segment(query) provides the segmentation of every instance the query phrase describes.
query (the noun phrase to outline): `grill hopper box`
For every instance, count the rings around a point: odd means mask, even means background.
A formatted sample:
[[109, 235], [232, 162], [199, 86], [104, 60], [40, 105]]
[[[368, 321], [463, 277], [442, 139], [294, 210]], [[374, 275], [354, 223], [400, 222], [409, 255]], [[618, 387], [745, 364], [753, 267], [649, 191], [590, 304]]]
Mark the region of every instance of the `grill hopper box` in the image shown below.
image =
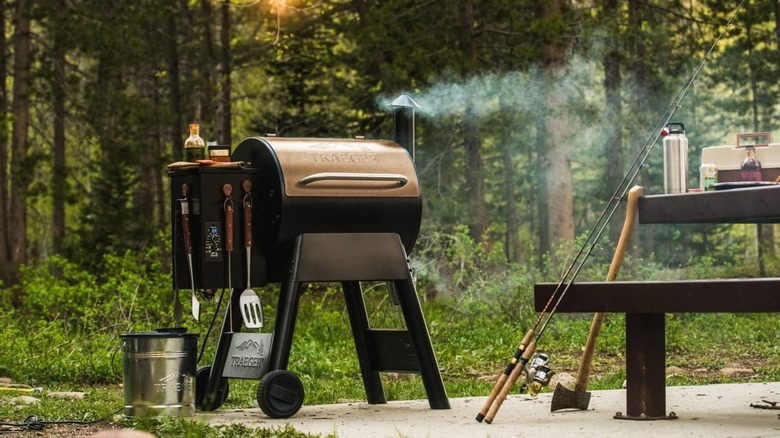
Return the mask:
[[[268, 137], [247, 138], [236, 147], [232, 160], [248, 163], [246, 170], [203, 167], [173, 172], [171, 176], [173, 205], [181, 198], [180, 186], [190, 184], [192, 199], [198, 201], [193, 213], [198, 218], [192, 225], [193, 262], [196, 266], [195, 284], [197, 288], [215, 288], [228, 287], [226, 266], [221, 251], [217, 250], [224, 235], [223, 212], [225, 199], [220, 188], [227, 183], [233, 186], [233, 202], [235, 206], [234, 229], [241, 230], [242, 180], [252, 180], [253, 226], [252, 280], [257, 284], [283, 281], [287, 278], [295, 238], [304, 233], [369, 233], [391, 232], [399, 235], [407, 252], [412, 250], [419, 232], [422, 210], [422, 201], [416, 171], [407, 151], [394, 142], [383, 140], [345, 139], [311, 139]], [[244, 287], [246, 261], [240, 247], [241, 239], [236, 238], [232, 275], [232, 287]], [[189, 288], [189, 276], [183, 246], [174, 244], [177, 257], [175, 281], [178, 288]], [[182, 242], [180, 226], [176, 231], [178, 242]]]

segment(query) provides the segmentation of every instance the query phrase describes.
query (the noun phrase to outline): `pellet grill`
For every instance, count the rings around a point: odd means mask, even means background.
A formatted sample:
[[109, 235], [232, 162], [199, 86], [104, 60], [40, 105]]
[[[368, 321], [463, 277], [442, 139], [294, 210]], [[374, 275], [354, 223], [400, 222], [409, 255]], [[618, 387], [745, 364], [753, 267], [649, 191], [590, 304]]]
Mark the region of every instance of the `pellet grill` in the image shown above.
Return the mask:
[[[231, 162], [244, 162], [244, 168], [202, 166], [171, 171], [172, 242], [175, 289], [230, 289], [230, 297], [212, 365], [198, 369], [196, 377], [196, 406], [201, 410], [216, 410], [228, 396], [230, 378], [259, 379], [258, 402], [265, 413], [276, 418], [293, 416], [303, 402], [303, 390], [299, 378], [287, 370], [298, 308], [304, 284], [315, 282], [339, 282], [343, 291], [367, 399], [370, 404], [386, 403], [380, 372], [403, 372], [420, 373], [432, 409], [449, 409], [449, 404], [414, 284], [407, 256], [414, 246], [419, 233], [422, 210], [421, 191], [414, 164], [414, 102], [404, 94], [393, 102], [394, 140], [257, 137], [244, 140], [234, 149]], [[239, 309], [241, 292], [248, 287], [246, 274], [250, 274], [252, 286], [281, 283], [273, 334], [242, 333], [242, 317]], [[388, 289], [403, 314], [406, 330], [370, 328], [360, 281], [387, 281]]]

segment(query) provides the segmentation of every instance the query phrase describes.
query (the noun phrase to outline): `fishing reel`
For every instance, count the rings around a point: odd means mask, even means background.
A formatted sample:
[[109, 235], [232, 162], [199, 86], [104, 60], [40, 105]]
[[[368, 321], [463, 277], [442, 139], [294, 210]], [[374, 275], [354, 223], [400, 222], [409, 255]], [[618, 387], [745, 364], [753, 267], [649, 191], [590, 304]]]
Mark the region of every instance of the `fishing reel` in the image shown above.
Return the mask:
[[523, 370], [525, 377], [525, 381], [520, 387], [519, 392], [524, 394], [527, 390], [529, 394], [534, 397], [545, 387], [549, 385], [551, 379], [555, 372], [550, 369], [548, 365], [549, 361], [548, 355], [544, 353], [539, 353], [534, 355], [529, 367]]

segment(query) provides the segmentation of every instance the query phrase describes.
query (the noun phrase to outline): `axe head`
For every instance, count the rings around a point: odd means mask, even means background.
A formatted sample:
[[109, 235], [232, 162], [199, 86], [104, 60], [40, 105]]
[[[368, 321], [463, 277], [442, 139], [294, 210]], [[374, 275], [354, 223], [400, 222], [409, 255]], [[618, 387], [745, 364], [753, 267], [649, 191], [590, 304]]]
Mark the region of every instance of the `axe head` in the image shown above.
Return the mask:
[[577, 391], [566, 388], [565, 385], [559, 383], [555, 388], [552, 399], [551, 406], [551, 412], [555, 412], [559, 410], [570, 409], [587, 410], [591, 396], [591, 393], [586, 391]]

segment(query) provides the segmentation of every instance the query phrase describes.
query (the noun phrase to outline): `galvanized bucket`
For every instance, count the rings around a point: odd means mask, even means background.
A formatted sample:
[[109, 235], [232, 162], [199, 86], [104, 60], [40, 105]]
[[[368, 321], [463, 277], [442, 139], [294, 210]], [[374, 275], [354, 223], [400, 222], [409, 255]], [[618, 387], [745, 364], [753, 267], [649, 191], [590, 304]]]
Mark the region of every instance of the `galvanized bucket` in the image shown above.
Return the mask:
[[197, 335], [192, 333], [186, 333], [186, 329], [160, 329], [152, 332], [129, 333], [121, 335], [123, 359], [124, 411], [126, 416], [193, 416], [195, 412], [194, 393], [194, 382], [196, 373]]

